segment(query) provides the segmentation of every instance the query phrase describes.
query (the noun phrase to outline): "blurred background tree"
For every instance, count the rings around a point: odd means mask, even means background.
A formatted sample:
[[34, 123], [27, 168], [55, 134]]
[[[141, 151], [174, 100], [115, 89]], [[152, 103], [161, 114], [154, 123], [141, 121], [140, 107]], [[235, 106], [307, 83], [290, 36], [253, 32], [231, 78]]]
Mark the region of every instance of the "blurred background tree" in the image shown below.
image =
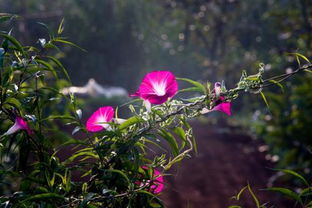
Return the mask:
[[[44, 28], [40, 25], [32, 23], [43, 22], [49, 25], [55, 25], [65, 16], [66, 36], [73, 36], [74, 41], [86, 49], [89, 53], [83, 53], [74, 49], [69, 49], [70, 56], [65, 60], [73, 79], [74, 84], [84, 84], [89, 78], [96, 77], [101, 84], [108, 85], [119, 85], [133, 89], [133, 83], [137, 83], [139, 78], [138, 74], [144, 74], [147, 70], [169, 68], [181, 76], [197, 79], [222, 80], [236, 80], [240, 75], [238, 69], [252, 69], [259, 60], [263, 62], [272, 64], [278, 61], [284, 53], [299, 49], [303, 54], [311, 45], [311, 2], [307, 0], [300, 0], [296, 1], [286, 0], [273, 1], [269, 0], [250, 1], [228, 0], [183, 0], [179, 1], [169, 0], [152, 1], [142, 0], [92, 0], [88, 1], [78, 0], [58, 0], [51, 2], [40, 0], [26, 0], [18, 1], [0, 0], [2, 11], [19, 14], [23, 21], [17, 21], [19, 31], [13, 31], [19, 34], [20, 39], [26, 42], [35, 42], [31, 38], [43, 34]], [[271, 64], [268, 68], [274, 68]], [[232, 85], [236, 83], [227, 83]]]

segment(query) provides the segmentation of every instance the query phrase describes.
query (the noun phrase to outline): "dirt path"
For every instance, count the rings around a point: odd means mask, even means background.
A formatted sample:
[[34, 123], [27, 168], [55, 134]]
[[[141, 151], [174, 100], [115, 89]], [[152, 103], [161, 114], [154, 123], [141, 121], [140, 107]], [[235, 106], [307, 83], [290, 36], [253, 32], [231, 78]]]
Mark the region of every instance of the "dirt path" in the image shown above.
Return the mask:
[[[268, 178], [274, 173], [267, 168], [274, 165], [264, 159], [264, 154], [259, 152], [258, 148], [261, 144], [257, 141], [252, 140], [250, 137], [239, 134], [232, 133], [228, 130], [224, 131], [203, 124], [195, 123], [194, 130], [198, 145], [198, 155], [190, 159], [184, 160], [179, 168], [172, 172], [173, 176], [166, 177], [168, 185], [165, 191], [161, 197], [164, 201], [167, 208], [225, 208], [230, 205], [239, 204], [229, 198], [234, 195], [249, 182], [262, 203], [270, 201], [270, 205], [274, 204], [276, 208], [285, 207], [279, 203], [280, 199], [274, 194], [264, 191], [258, 190], [265, 188]], [[255, 206], [250, 197], [244, 197], [241, 204], [243, 208], [254, 208]]]

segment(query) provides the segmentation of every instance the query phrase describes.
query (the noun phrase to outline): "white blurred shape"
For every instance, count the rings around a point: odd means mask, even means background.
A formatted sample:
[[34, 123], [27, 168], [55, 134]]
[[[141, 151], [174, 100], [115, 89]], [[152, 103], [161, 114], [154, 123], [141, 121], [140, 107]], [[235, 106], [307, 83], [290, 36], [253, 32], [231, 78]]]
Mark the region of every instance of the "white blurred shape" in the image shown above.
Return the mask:
[[128, 93], [124, 88], [120, 87], [104, 87], [99, 84], [92, 78], [87, 82], [87, 84], [81, 87], [76, 86], [72, 86], [67, 88], [63, 88], [61, 91], [61, 93], [65, 94], [74, 93], [72, 94], [84, 95], [88, 95], [93, 97], [98, 96], [103, 96], [108, 98], [122, 96], [128, 96]]

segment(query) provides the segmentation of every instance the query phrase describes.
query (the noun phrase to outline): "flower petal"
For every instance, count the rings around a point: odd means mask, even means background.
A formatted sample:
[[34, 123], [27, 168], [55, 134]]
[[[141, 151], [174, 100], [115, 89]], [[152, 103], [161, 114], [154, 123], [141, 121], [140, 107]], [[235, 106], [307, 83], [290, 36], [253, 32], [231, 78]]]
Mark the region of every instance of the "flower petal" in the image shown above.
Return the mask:
[[230, 116], [231, 116], [231, 103], [229, 102], [225, 102], [221, 103], [215, 106], [211, 111], [220, 111], [225, 113]]
[[26, 130], [29, 136], [30, 135], [33, 133], [31, 129], [29, 127], [27, 122], [22, 118], [18, 116], [15, 118], [15, 122], [14, 125], [10, 127], [4, 135], [9, 135], [14, 133], [20, 130]]
[[104, 123], [106, 122], [110, 122], [113, 119], [114, 115], [114, 111], [113, 107], [109, 106], [104, 106], [95, 111], [89, 118], [87, 121], [86, 126], [87, 130], [91, 132], [95, 132], [100, 131], [109, 127], [109, 124]]
[[151, 104], [148, 100], [144, 100], [143, 103], [143, 104], [147, 110], [147, 112], [151, 112]]
[[[139, 186], [150, 185], [149, 190], [151, 192], [154, 194], [157, 194], [163, 191], [164, 187], [164, 178], [161, 174], [161, 172], [155, 169], [154, 168], [153, 176], [153, 180], [148, 180], [145, 184], [141, 182], [137, 182], [135, 183], [141, 185]], [[148, 167], [146, 166], [142, 166], [143, 169], [148, 170]]]
[[219, 98], [221, 91], [221, 83], [220, 82], [216, 82], [214, 85], [214, 91], [217, 98]]
[[14, 125], [10, 127], [7, 131], [7, 132], [4, 133], [4, 135], [8, 135], [13, 134], [16, 132], [21, 129], [19, 125], [16, 123], [14, 123]]
[[154, 71], [145, 75], [144, 79], [140, 85], [139, 90], [135, 93], [130, 96], [138, 96], [145, 100], [148, 100], [150, 103], [155, 104], [161, 104], [165, 102], [176, 94], [178, 90], [178, 85], [175, 76], [169, 71]]
[[164, 181], [163, 177], [159, 171], [155, 169], [154, 172], [154, 177], [155, 179], [153, 181], [153, 185], [150, 187], [153, 193], [156, 194], [157, 194], [163, 191], [164, 187]]

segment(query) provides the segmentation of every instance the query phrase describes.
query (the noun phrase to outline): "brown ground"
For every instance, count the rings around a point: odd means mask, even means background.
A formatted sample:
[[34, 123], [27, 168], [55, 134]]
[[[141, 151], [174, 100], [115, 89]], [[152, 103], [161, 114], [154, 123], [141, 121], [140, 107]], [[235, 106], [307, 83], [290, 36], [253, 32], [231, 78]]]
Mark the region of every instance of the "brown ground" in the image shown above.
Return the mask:
[[234, 195], [249, 182], [259, 199], [261, 203], [270, 202], [268, 207], [274, 205], [278, 208], [287, 206], [281, 204], [280, 200], [274, 193], [258, 190], [265, 188], [267, 183], [268, 179], [274, 172], [267, 168], [274, 165], [264, 159], [265, 154], [258, 151], [258, 148], [261, 144], [247, 136], [241, 134], [235, 133], [229, 129], [223, 129], [196, 123], [194, 130], [198, 146], [198, 155], [183, 161], [176, 170], [173, 171], [173, 176], [166, 177], [167, 187], [161, 197], [164, 201], [167, 208], [225, 208], [231, 205], [242, 205], [243, 208], [252, 208], [257, 207], [252, 202], [251, 197], [246, 195], [242, 198], [240, 204], [230, 198]]

